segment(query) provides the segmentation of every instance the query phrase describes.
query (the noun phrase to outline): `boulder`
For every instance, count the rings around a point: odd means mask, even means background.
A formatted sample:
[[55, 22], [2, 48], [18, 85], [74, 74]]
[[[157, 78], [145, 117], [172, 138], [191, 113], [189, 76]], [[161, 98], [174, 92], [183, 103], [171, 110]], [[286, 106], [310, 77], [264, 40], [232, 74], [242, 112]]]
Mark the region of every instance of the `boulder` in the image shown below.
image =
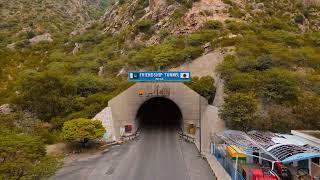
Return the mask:
[[8, 43], [7, 48], [11, 49], [15, 49], [15, 43], [10, 43], [12, 44], [9, 44]]
[[50, 33], [46, 33], [41, 35], [36, 36], [29, 40], [31, 44], [36, 44], [43, 41], [51, 42], [54, 40], [51, 38], [51, 34]]
[[75, 43], [75, 46], [72, 52], [73, 55], [77, 54], [80, 50], [82, 46], [80, 43]]
[[4, 104], [0, 106], [0, 114], [11, 114], [9, 113], [13, 112], [13, 110], [10, 106], [9, 104]]
[[254, 6], [258, 9], [264, 9], [264, 3], [260, 2], [262, 3], [258, 3]]

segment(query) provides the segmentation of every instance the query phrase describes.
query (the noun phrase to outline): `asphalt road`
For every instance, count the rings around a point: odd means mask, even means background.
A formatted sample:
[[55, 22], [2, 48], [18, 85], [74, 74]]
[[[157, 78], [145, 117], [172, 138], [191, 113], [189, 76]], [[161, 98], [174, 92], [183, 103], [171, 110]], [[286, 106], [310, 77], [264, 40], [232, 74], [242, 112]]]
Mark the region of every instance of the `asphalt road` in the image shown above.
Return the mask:
[[111, 149], [111, 150], [104, 154], [83, 159], [66, 164], [58, 172], [53, 179], [74, 180], [156, 180], [211, 180], [215, 179], [214, 176], [205, 160], [199, 157], [199, 154], [194, 144], [186, 142], [179, 138], [176, 131], [170, 128], [155, 128], [155, 129], [142, 130], [140, 137], [134, 141]]

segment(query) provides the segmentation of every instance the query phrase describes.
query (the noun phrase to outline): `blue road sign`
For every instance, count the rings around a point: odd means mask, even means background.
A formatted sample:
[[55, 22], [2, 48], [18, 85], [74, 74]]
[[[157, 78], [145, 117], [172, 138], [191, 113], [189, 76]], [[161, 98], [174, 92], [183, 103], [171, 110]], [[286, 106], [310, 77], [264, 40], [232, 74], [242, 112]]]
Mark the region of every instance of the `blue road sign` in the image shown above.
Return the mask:
[[146, 72], [130, 71], [132, 72], [128, 72], [128, 79], [129, 81], [140, 82], [186, 82], [191, 80], [191, 76], [190, 72], [160, 72], [154, 71]]

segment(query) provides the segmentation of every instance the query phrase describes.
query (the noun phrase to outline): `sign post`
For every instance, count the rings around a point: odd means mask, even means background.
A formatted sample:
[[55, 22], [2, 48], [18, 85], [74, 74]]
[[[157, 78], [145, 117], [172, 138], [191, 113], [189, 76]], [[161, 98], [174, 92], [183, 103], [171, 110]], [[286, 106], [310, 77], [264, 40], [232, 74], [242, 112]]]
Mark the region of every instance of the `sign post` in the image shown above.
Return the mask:
[[134, 82], [186, 82], [191, 81], [191, 73], [189, 72], [170, 72], [152, 71], [143, 72], [135, 71], [132, 71], [128, 72], [128, 80]]

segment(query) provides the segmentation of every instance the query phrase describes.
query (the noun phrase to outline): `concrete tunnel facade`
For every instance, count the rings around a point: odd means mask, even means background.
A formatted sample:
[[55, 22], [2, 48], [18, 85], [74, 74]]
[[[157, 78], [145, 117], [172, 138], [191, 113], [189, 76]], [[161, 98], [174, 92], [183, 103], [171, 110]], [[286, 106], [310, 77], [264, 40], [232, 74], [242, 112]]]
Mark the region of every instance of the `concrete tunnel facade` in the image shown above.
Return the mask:
[[[120, 94], [112, 99], [108, 103], [108, 107], [105, 109], [94, 118], [102, 121], [106, 128], [112, 130], [112, 135], [115, 140], [119, 140], [122, 135], [124, 135], [126, 127], [130, 127], [130, 133], [135, 133], [139, 127], [139, 122], [137, 119], [137, 114], [140, 107], [149, 100], [158, 97], [165, 98], [175, 103], [180, 110], [182, 116], [181, 125], [181, 130], [188, 135], [188, 126], [193, 125], [196, 130], [194, 135], [196, 147], [199, 149], [200, 145], [200, 136], [201, 138], [201, 146], [203, 150], [208, 150], [210, 141], [210, 135], [213, 133], [219, 132], [224, 130], [224, 123], [218, 116], [218, 108], [214, 106], [208, 105], [207, 100], [191, 89], [182, 83], [178, 82], [165, 82], [161, 83], [145, 82], [138, 83], [136, 83]], [[106, 112], [110, 115], [105, 116]]]

